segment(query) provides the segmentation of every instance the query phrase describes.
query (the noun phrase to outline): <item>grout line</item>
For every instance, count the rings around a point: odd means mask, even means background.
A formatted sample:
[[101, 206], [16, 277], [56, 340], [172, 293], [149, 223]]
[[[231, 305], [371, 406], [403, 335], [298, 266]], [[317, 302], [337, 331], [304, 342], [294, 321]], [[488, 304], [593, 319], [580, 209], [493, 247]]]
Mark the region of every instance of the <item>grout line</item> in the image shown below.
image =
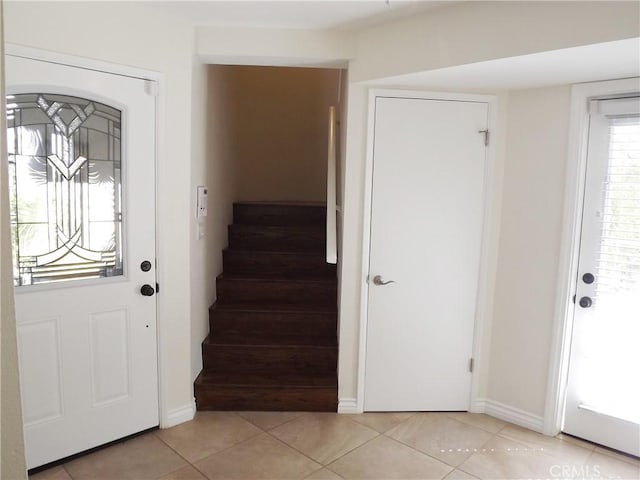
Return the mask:
[[165, 445], [176, 454], [186, 462], [186, 464], [170, 472], [165, 473], [163, 476], [168, 474], [173, 473], [187, 466], [191, 466], [200, 473], [206, 478], [209, 478], [192, 463], [173, 447], [167, 443], [160, 437], [156, 434], [157, 431], [153, 431], [154, 435]]
[[383, 435], [378, 432], [376, 432], [376, 436], [353, 448], [336, 458], [332, 460], [324, 466], [328, 468], [328, 467], [352, 452], [363, 447], [382, 436]]
[[[386, 437], [393, 441], [394, 441], [415, 451], [430, 458], [439, 462], [454, 469], [458, 468], [457, 467], [440, 458], [436, 457], [429, 453], [421, 450], [409, 444], [408, 444], [401, 440], [385, 435], [384, 436]], [[447, 473], [447, 475], [452, 472], [451, 471]]]
[[[377, 436], [375, 436], [361, 444], [352, 448], [343, 454], [326, 464], [309, 456], [308, 454], [300, 450], [296, 447], [285, 442], [269, 432], [265, 432], [267, 433], [280, 442], [293, 449], [297, 451], [303, 455], [316, 463], [320, 464], [324, 467], [328, 466], [349, 453], [360, 447], [365, 445], [374, 439], [380, 436], [381, 434], [375, 430], [368, 428], [375, 432]], [[333, 414], [336, 418], [340, 418], [339, 414], [331, 412], [326, 412], [326, 413]], [[357, 424], [358, 426], [363, 427], [363, 425]], [[323, 413], [325, 412], [317, 412], [319, 413]]]
[[[253, 434], [242, 440], [210, 454], [193, 462], [190, 461], [158, 435], [159, 429], [151, 432], [169, 448], [173, 451], [206, 478], [209, 479], [207, 475], [198, 468], [195, 464], [213, 456], [226, 451], [236, 446], [246, 442], [259, 436], [267, 432], [252, 424], [251, 425], [259, 429], [260, 433]], [[221, 411], [215, 413], [227, 413], [246, 421], [235, 412], [231, 411], [225, 412]], [[183, 466], [179, 468], [185, 467]]]
[[[376, 431], [381, 434], [385, 434], [387, 432], [408, 421], [420, 412], [365, 412], [361, 414], [346, 414], [347, 418], [359, 424]], [[390, 413], [390, 414], [397, 413], [405, 413], [410, 414], [410, 416], [393, 426], [387, 429], [383, 432], [381, 432], [367, 424], [358, 420], [359, 416], [367, 413], [383, 413], [381, 414]]]
[[69, 477], [70, 478], [73, 480], [75, 480], [74, 478], [68, 470], [66, 469], [64, 464], [62, 465], [61, 466], [66, 473]]
[[[242, 412], [234, 412], [241, 418], [267, 433], [279, 427], [294, 421], [301, 417], [309, 415], [314, 412], [266, 412], [269, 413], [299, 413], [301, 414], [291, 419], [285, 421], [268, 429], [261, 427], [250, 420], [242, 416]], [[262, 412], [248, 411], [246, 412], [253, 413], [260, 413]]]
[[[390, 439], [408, 447], [418, 452], [431, 458], [448, 466], [452, 466], [454, 470], [458, 468], [457, 466], [451, 464], [447, 461], [437, 457], [427, 452], [425, 452], [399, 439], [394, 438], [386, 434], [382, 434]], [[479, 448], [483, 447], [493, 439], [497, 434], [485, 431], [486, 430], [479, 429], [486, 433], [490, 433], [491, 437], [481, 444]], [[470, 452], [470, 454], [461, 464], [467, 461], [472, 456], [479, 452]], [[462, 421], [457, 423], [463, 423]], [[447, 475], [451, 473], [450, 471]]]

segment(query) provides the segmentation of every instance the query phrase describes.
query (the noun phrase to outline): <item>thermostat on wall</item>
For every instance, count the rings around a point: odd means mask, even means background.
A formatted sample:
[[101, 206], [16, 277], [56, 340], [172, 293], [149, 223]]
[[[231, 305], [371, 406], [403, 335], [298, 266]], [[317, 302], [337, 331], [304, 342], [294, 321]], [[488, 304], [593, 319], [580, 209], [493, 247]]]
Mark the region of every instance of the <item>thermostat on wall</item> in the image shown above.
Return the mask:
[[196, 217], [198, 218], [207, 216], [207, 203], [208, 189], [204, 186], [197, 186], [197, 208]]

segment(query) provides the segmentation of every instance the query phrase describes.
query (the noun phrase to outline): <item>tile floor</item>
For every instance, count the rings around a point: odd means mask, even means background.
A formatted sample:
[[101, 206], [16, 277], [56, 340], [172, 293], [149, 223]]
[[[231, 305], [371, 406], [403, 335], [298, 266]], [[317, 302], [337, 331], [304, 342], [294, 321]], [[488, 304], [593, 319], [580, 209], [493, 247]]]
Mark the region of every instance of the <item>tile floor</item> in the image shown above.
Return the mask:
[[565, 435], [547, 437], [485, 415], [464, 413], [370, 413], [359, 415], [275, 412], [199, 412], [193, 421], [169, 429], [152, 432], [79, 458], [31, 476], [32, 480], [133, 479], [193, 480], [214, 479], [267, 479], [271, 480], [304, 479], [326, 480], [341, 479], [589, 479], [617, 479], [628, 480], [640, 478], [640, 461]]

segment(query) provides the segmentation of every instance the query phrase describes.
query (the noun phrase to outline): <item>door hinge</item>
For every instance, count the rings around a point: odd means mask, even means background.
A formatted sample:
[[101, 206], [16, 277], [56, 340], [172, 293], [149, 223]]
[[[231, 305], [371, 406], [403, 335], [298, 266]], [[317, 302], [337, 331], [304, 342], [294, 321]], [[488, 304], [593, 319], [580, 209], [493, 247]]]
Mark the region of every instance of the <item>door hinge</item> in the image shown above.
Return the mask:
[[474, 360], [472, 357], [469, 361], [469, 372], [473, 372], [474, 366]]
[[158, 94], [158, 83], [155, 81], [149, 80], [145, 80], [144, 83], [144, 89], [146, 93], [152, 96], [156, 97]]
[[488, 129], [484, 129], [486, 130], [479, 130], [478, 133], [483, 133], [484, 135], [484, 142], [485, 146], [488, 146], [489, 144], [490, 133]]
[[159, 283], [156, 282], [156, 293], [159, 293]]

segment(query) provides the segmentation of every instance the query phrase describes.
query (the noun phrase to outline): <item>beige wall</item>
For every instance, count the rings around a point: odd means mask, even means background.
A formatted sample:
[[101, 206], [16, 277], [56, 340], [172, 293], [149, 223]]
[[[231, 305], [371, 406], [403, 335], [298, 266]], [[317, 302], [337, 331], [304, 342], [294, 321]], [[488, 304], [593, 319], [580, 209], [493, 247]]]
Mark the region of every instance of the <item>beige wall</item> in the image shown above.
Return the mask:
[[350, 66], [353, 80], [358, 81], [431, 70], [442, 68], [608, 41], [638, 37], [640, 6], [639, 2], [619, 1], [474, 1], [461, 3], [367, 29], [357, 35], [357, 56]]
[[558, 264], [561, 242], [564, 190], [569, 130], [570, 86], [518, 91], [510, 92], [507, 119], [507, 134], [501, 228], [495, 291], [493, 328], [488, 395], [491, 399], [540, 416], [544, 413], [551, 338], [555, 307]]
[[217, 73], [210, 85], [224, 96], [227, 109], [223, 116], [230, 142], [229, 146], [235, 172], [235, 201], [281, 201], [322, 202], [326, 200], [327, 127], [329, 106], [337, 104], [340, 71], [331, 69], [268, 67], [217, 66], [211, 69]]
[[[422, 15], [369, 28], [357, 34], [357, 57], [350, 63], [345, 182], [343, 251], [341, 272], [339, 397], [347, 406], [358, 397], [357, 384], [358, 370], [364, 367], [358, 359], [362, 300], [361, 291], [366, 279], [362, 266], [365, 170], [368, 80], [498, 58], [635, 37], [640, 37], [640, 5], [636, 2], [465, 2]], [[549, 99], [561, 101], [552, 111], [556, 116], [547, 121], [559, 129], [554, 132], [544, 130], [539, 134], [549, 133], [551, 145], [535, 144], [529, 136], [510, 138], [509, 122], [526, 122], [525, 110], [520, 110], [518, 93], [516, 99], [505, 128], [499, 128], [493, 138], [503, 142], [504, 160], [498, 157], [494, 177], [494, 198], [492, 228], [488, 275], [496, 271], [494, 278], [487, 278], [489, 298], [486, 313], [490, 329], [486, 330], [482, 345], [485, 355], [481, 362], [479, 395], [490, 400], [494, 399], [539, 418], [543, 417], [548, 363], [548, 344], [551, 340], [555, 278], [552, 285], [532, 285], [518, 266], [521, 261], [518, 254], [529, 255], [527, 249], [542, 248], [538, 263], [527, 263], [532, 278], [547, 281], [554, 274], [560, 243], [559, 231], [556, 223], [563, 206], [558, 190], [563, 179], [562, 175], [546, 179], [534, 178], [535, 183], [523, 185], [522, 169], [536, 170], [537, 153], [553, 153], [552, 173], [563, 173], [566, 152], [558, 141], [568, 135], [565, 123], [569, 111], [561, 114], [563, 95], [549, 93]], [[528, 207], [517, 221], [519, 225], [531, 224], [545, 229], [540, 238], [542, 245], [522, 243], [521, 233], [509, 225], [515, 213], [509, 211], [509, 220], [500, 220], [500, 210], [514, 200]], [[549, 194], [539, 206], [530, 203], [524, 193], [536, 188]], [[485, 91], [480, 93], [498, 94], [505, 119], [512, 92]], [[504, 179], [506, 191], [511, 197], [499, 203], [502, 193], [500, 168], [502, 160], [510, 176]], [[535, 293], [535, 288], [545, 297], [539, 299], [540, 307], [528, 305], [523, 292]], [[519, 141], [533, 150], [521, 159], [515, 158]], [[425, 90], [444, 90], [447, 85], [423, 85]], [[541, 123], [548, 120], [538, 111], [533, 111]], [[506, 154], [506, 146], [510, 144], [512, 154]], [[495, 302], [495, 313], [491, 309], [491, 301]], [[535, 346], [521, 345], [525, 340]], [[381, 80], [375, 87], [379, 88], [385, 83]]]
[[[208, 189], [208, 216], [203, 219], [195, 221], [191, 232], [193, 285], [198, 287], [192, 287], [191, 377], [195, 378], [202, 369], [202, 359], [201, 342], [209, 332], [208, 315], [208, 307], [215, 302], [216, 296], [215, 284], [216, 276], [222, 272], [222, 250], [227, 246], [227, 225], [231, 223], [235, 179], [231, 143], [230, 125], [228, 121], [229, 107], [228, 84], [230, 80], [224, 68], [196, 63], [194, 67], [193, 82], [193, 90], [192, 133], [198, 137], [192, 139], [193, 157], [205, 160], [192, 166], [192, 212], [196, 211], [195, 194], [197, 185], [206, 185]], [[198, 240], [197, 231], [199, 221], [203, 225], [205, 237]]]
[[[6, 149], [6, 138], [4, 134], [6, 127], [5, 103], [3, 100], [0, 104], [0, 269], [0, 397], [0, 478], [18, 480], [26, 478], [26, 467], [24, 455], [21, 405], [18, 378], [18, 365], [14, 308], [14, 300], [11, 255]], [[0, 92], [4, 92], [4, 47], [0, 44]], [[0, 42], [3, 37], [2, 16], [2, 5], [0, 2]]]

